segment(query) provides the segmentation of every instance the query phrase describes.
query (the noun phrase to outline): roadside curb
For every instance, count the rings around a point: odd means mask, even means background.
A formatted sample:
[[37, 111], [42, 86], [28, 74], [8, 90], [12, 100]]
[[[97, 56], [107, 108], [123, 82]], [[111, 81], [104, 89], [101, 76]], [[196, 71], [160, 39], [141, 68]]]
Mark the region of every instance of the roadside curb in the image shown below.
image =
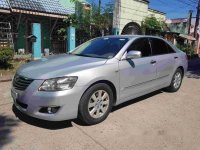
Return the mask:
[[11, 79], [3, 79], [5, 80], [0, 80], [0, 84], [2, 82], [9, 82], [13, 80]]

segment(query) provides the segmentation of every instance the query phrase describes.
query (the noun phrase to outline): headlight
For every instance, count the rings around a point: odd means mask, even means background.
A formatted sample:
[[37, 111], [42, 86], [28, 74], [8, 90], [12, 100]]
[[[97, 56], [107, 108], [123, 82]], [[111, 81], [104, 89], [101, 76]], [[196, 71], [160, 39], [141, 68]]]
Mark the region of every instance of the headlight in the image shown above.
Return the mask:
[[68, 90], [73, 88], [78, 78], [79, 77], [60, 77], [62, 78], [57, 78], [45, 80], [39, 89], [39, 91], [59, 91]]

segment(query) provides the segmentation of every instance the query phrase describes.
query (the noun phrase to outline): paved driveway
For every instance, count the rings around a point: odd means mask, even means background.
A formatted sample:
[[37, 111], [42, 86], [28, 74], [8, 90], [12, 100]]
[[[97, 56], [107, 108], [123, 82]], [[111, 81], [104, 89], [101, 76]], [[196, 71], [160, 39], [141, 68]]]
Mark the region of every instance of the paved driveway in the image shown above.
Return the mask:
[[47, 122], [27, 117], [18, 113], [17, 114], [20, 119], [16, 118], [12, 110], [12, 102], [9, 91], [10, 86], [10, 82], [4, 83], [0, 83], [0, 149], [11, 150], [42, 150], [46, 149], [51, 150], [80, 150], [102, 150], [106, 149], [113, 150], [117, 149], [138, 150], [199, 150], [200, 146], [200, 83], [198, 69], [200, 70], [200, 66], [194, 71], [188, 72], [187, 76], [184, 80], [183, 85], [179, 92], [175, 93], [166, 93], [162, 91], [158, 91], [116, 107], [106, 120], [102, 123], [97, 125], [88, 127], [82, 125], [78, 120], [55, 123]]

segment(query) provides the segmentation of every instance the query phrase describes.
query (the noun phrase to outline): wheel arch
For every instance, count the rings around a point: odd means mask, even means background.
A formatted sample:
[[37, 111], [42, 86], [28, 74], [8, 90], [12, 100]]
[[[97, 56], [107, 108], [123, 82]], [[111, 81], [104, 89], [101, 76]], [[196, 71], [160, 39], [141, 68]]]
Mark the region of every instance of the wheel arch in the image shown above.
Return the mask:
[[97, 81], [93, 83], [84, 91], [82, 97], [86, 91], [91, 87], [97, 84], [102, 83], [107, 84], [111, 89], [113, 93], [114, 98], [114, 102], [113, 105], [115, 105], [117, 100], [117, 91], [115, 86], [111, 81], [105, 80], [101, 80]]
[[181, 70], [183, 74], [184, 77], [185, 71], [183, 66], [180, 66], [176, 69], [181, 69]]

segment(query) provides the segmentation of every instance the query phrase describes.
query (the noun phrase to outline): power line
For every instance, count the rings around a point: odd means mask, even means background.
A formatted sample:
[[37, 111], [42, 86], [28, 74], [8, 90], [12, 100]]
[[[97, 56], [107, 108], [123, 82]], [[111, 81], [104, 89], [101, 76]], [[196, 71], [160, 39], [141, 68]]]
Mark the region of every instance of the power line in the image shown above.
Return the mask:
[[[178, 0], [176, 0], [176, 2], [180, 3], [185, 6], [178, 6], [171, 3], [169, 3], [164, 0], [158, 0], [162, 5], [163, 3], [163, 6], [168, 8], [169, 6], [170, 8], [174, 6], [175, 6], [179, 8], [183, 8], [187, 7], [191, 10], [195, 10], [196, 9], [192, 7], [194, 9], [191, 9], [191, 5], [192, 6], [194, 6], [190, 4], [188, 7], [188, 3], [184, 1], [185, 2]], [[118, 2], [116, 3], [120, 4], [122, 8], [129, 9], [137, 11], [139, 11], [144, 12], [142, 11], [141, 10], [130, 7], [131, 6], [125, 3], [122, 4]], [[177, 12], [177, 8], [173, 8], [171, 11], [170, 9], [170, 13]], [[193, 4], [195, 5], [194, 1]]]
[[[189, 3], [185, 1], [177, 0], [175, 1], [178, 2], [185, 6], [189, 7], [193, 6], [192, 7], [196, 6], [193, 4], [196, 4], [196, 2]], [[171, 7], [174, 6], [181, 8], [184, 8], [179, 6], [178, 6], [171, 3], [172, 2], [169, 3], [163, 0], [157, 0], [161, 3], [165, 5], [163, 6], [167, 5]]]
[[194, 2], [190, 3], [189, 3], [185, 1], [179, 0], [175, 0], [183, 4], [190, 5], [191, 6], [195, 6], [192, 4], [196, 4]]
[[[167, 8], [171, 7], [169, 8], [173, 7], [174, 8], [170, 11], [175, 10], [177, 11], [177, 7], [180, 8], [185, 8], [187, 6], [183, 5], [185, 6], [178, 6], [170, 3], [166, 3], [168, 2], [162, 0], [158, 0], [158, 2], [161, 2], [159, 3], [164, 5], [161, 5]], [[176, 6], [176, 8], [175, 8], [172, 6]], [[187, 7], [190, 8], [191, 8], [191, 6]]]

